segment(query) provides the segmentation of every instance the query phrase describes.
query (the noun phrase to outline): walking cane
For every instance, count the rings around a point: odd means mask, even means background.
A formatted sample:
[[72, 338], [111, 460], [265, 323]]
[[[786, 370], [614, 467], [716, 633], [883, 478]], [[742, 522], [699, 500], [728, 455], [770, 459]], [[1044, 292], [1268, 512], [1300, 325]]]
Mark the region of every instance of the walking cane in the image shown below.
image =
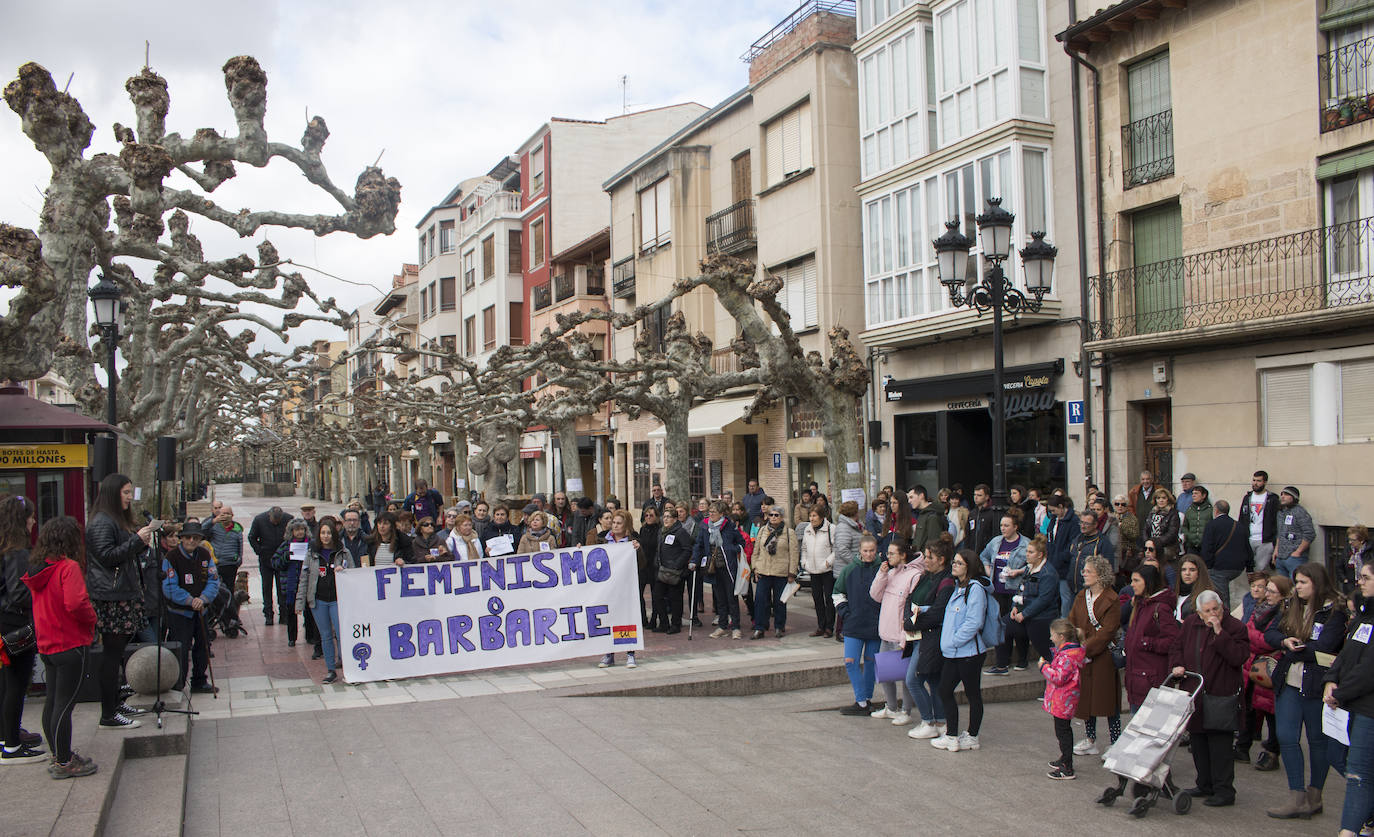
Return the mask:
[[[210, 684], [212, 688], [212, 699], [217, 700], [218, 693], [213, 670], [213, 656], [211, 653], [210, 643], [203, 613], [196, 613], [196, 621], [204, 641], [207, 658], [208, 671], [210, 679]], [[193, 659], [193, 655], [188, 655], [187, 659], [189, 663]], [[190, 676], [188, 671], [187, 676], [189, 681]]]
[[689, 591], [688, 628], [688, 641], [692, 640], [693, 629], [695, 618], [694, 602], [696, 581], [695, 573], [698, 569], [693, 565], [693, 575], [688, 579]]

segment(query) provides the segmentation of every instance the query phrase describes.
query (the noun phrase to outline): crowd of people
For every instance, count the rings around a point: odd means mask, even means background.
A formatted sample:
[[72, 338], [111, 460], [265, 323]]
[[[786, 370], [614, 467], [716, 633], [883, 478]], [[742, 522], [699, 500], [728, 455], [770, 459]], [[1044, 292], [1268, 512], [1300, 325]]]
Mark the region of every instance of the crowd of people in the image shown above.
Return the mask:
[[[1323, 811], [1322, 792], [1331, 767], [1348, 777], [1342, 832], [1360, 833], [1374, 811], [1374, 784], [1365, 778], [1374, 755], [1374, 658], [1365, 654], [1374, 620], [1374, 555], [1364, 526], [1350, 528], [1348, 558], [1332, 570], [1312, 558], [1315, 530], [1296, 486], [1274, 493], [1261, 470], [1235, 508], [1186, 474], [1177, 497], [1146, 471], [1131, 491], [1110, 497], [1091, 487], [1081, 509], [1063, 492], [1012, 487], [1009, 507], [995, 510], [989, 487], [928, 489], [884, 490], [866, 508], [851, 500], [833, 507], [815, 484], [799, 494], [790, 514], [752, 479], [742, 494], [678, 505], [656, 485], [636, 516], [615, 500], [536, 495], [520, 509], [466, 498], [450, 504], [421, 480], [405, 498], [372, 497], [320, 518], [308, 503], [292, 518], [277, 506], [255, 517], [246, 531], [219, 502], [207, 520], [137, 523], [129, 478], [114, 474], [101, 482], [85, 531], [68, 517], [47, 521], [30, 549], [35, 510], [22, 495], [0, 499], [0, 546], [4, 555], [0, 626], [4, 638], [3, 763], [47, 762], [54, 778], [88, 775], [96, 766], [71, 750], [71, 708], [81, 679], [94, 668], [101, 693], [101, 729], [129, 729], [139, 724], [120, 675], [125, 648], [132, 640], [174, 639], [192, 692], [213, 691], [205, 675], [211, 636], [204, 614], [237, 577], [246, 544], [258, 558], [265, 624], [284, 626], [288, 646], [295, 646], [301, 626], [334, 683], [340, 666], [336, 574], [358, 567], [484, 558], [603, 543], [628, 543], [636, 553], [643, 624], [666, 635], [702, 626], [710, 584], [714, 640], [786, 636], [788, 602], [803, 582], [809, 584], [818, 636], [839, 641], [854, 700], [841, 713], [884, 720], [949, 753], [981, 748], [982, 680], [1038, 666], [1059, 749], [1046, 774], [1054, 780], [1075, 779], [1074, 758], [1103, 754], [1121, 734], [1123, 707], [1136, 712], [1152, 688], [1201, 673], [1205, 683], [1187, 732], [1197, 780], [1186, 792], [1215, 807], [1235, 804], [1235, 765], [1250, 764], [1262, 772], [1284, 768], [1290, 795], [1267, 811], [1275, 818], [1308, 818]], [[42, 739], [19, 726], [26, 683], [39, 659], [47, 686]], [[1322, 728], [1323, 705], [1349, 711], [1348, 745], [1327, 737]], [[31, 624], [34, 643], [24, 648], [23, 630]], [[1083, 736], [1074, 742], [1073, 720], [1082, 721]], [[967, 717], [954, 698], [963, 688]]]

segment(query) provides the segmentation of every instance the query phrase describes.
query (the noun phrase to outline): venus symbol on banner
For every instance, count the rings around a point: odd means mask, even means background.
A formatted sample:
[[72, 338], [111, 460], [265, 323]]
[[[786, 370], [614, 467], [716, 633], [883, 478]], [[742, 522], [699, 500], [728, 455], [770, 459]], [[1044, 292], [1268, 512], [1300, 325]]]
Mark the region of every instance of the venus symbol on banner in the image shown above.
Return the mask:
[[643, 648], [637, 563], [632, 545], [623, 543], [465, 561], [375, 567], [345, 571], [336, 575], [345, 679], [351, 683], [396, 679], [552, 661]]

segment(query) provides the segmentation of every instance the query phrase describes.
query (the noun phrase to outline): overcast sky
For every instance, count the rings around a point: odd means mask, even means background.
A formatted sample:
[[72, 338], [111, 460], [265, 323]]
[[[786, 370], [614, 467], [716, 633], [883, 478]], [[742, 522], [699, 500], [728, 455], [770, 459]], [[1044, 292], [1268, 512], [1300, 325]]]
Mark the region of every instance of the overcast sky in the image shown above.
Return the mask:
[[[559, 2], [539, 0], [362, 3], [349, 0], [242, 0], [238, 3], [158, 2], [119, 4], [52, 1], [6, 4], [0, 34], [0, 83], [7, 83], [26, 60], [39, 62], [79, 100], [97, 128], [89, 153], [118, 151], [110, 126], [135, 123], [123, 83], [143, 66], [145, 40], [151, 42], [150, 65], [168, 81], [171, 103], [167, 129], [185, 136], [206, 125], [230, 136], [235, 129], [220, 70], [232, 55], [256, 56], [268, 75], [267, 133], [272, 140], [298, 144], [308, 113], [326, 118], [331, 134], [323, 155], [334, 182], [350, 194], [358, 173], [380, 155], [383, 170], [402, 182], [402, 204], [395, 235], [360, 241], [339, 233], [319, 240], [308, 233], [269, 230], [266, 234], [287, 258], [381, 289], [404, 261], [415, 259], [415, 223], [464, 177], [486, 172], [551, 116], [600, 119], [622, 113], [621, 76], [627, 76], [630, 110], [690, 101], [710, 106], [747, 83], [747, 66], [739, 60], [750, 44], [796, 7], [794, 0], [697, 0], [693, 2]], [[0, 221], [36, 229], [49, 166], [22, 133], [15, 113], [0, 109]], [[228, 207], [334, 213], [339, 207], [304, 181], [294, 169], [278, 160], [263, 171], [239, 165], [239, 176], [216, 191], [211, 198]], [[243, 242], [203, 221], [192, 221], [210, 259], [252, 251], [257, 240]], [[351, 308], [379, 292], [304, 272], [316, 289]], [[341, 335], [304, 331], [305, 337]]]

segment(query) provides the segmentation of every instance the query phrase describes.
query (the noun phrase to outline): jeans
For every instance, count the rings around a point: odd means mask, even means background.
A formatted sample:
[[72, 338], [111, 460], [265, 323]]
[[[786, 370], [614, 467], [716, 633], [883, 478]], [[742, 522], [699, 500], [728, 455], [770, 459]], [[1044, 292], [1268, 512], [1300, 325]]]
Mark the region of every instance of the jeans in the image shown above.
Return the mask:
[[1263, 543], [1258, 540], [1252, 539], [1249, 541], [1254, 561], [1255, 571], [1263, 571], [1267, 569], [1272, 561], [1274, 554], [1275, 545], [1272, 543]]
[[[913, 696], [906, 686], [905, 680], [886, 682], [882, 684], [889, 711], [894, 713], [898, 712], [895, 708], [898, 704], [898, 688], [902, 691], [901, 711], [907, 713], [911, 712], [913, 705]], [[880, 651], [901, 650], [902, 644], [881, 640]]]
[[1275, 564], [1278, 572], [1287, 578], [1292, 579], [1296, 570], [1304, 564], [1308, 562], [1308, 556], [1292, 556], [1286, 557], [1276, 560]]
[[1351, 743], [1346, 756], [1347, 787], [1341, 821], [1341, 828], [1357, 833], [1374, 812], [1374, 717], [1351, 712], [1348, 730]]
[[1214, 587], [1221, 598], [1224, 611], [1228, 613], [1232, 610], [1230, 591], [1231, 582], [1236, 578], [1241, 575], [1241, 571], [1235, 570], [1210, 570], [1210, 577]]
[[927, 675], [918, 674], [916, 670], [919, 653], [919, 640], [914, 642], [906, 677], [906, 686], [923, 721], [930, 723], [944, 723], [945, 717], [944, 706], [939, 694], [938, 677], [933, 678]]
[[3, 685], [0, 696], [0, 737], [6, 747], [17, 747], [20, 743], [19, 736], [24, 702], [31, 679], [37, 655], [36, 650], [32, 649], [27, 652], [11, 655], [11, 664], [0, 670], [0, 681]]
[[946, 709], [948, 721], [947, 734], [956, 736], [959, 732], [959, 709], [955, 697], [955, 688], [962, 681], [969, 708], [969, 723], [966, 731], [975, 738], [980, 731], [984, 710], [980, 681], [982, 668], [986, 652], [969, 657], [955, 658], [945, 658], [940, 681], [940, 697]]
[[1071, 609], [1073, 600], [1073, 595], [1070, 589], [1070, 585], [1068, 579], [1060, 579], [1059, 583], [1060, 601], [1061, 607], [1059, 617], [1067, 618]]
[[812, 573], [810, 585], [817, 619], [817, 629], [823, 631], [833, 631], [835, 618], [835, 606], [833, 601], [834, 575], [830, 570], [822, 573]]
[[324, 601], [317, 599], [311, 609], [315, 618], [315, 623], [319, 631], [326, 665], [330, 671], [335, 671], [339, 664], [335, 643], [339, 630], [339, 621], [337, 601]]
[[152, 611], [146, 618], [146, 623], [144, 627], [134, 635], [134, 641], [141, 643], [154, 644], [160, 641], [162, 625], [157, 611]]
[[788, 607], [780, 599], [788, 583], [787, 577], [759, 575], [757, 579], [757, 589], [755, 593], [755, 609], [753, 615], [754, 630], [768, 631], [770, 612], [777, 631], [785, 630]]
[[871, 699], [876, 681], [876, 655], [881, 643], [878, 639], [868, 640], [846, 636], [844, 640], [844, 663], [853, 691], [856, 703], [865, 704]]
[[[190, 674], [192, 687], [207, 684], [208, 648], [208, 632], [203, 623], [201, 613], [188, 616], [169, 610], [167, 614], [168, 627], [172, 640], [179, 643], [179, 676], [173, 689], [180, 690], [185, 684], [187, 675]], [[186, 665], [189, 657], [192, 666]]]
[[[1275, 716], [1279, 739], [1281, 760], [1287, 774], [1289, 790], [1304, 790], [1309, 786], [1322, 789], [1328, 772], [1330, 740], [1321, 730], [1322, 702], [1320, 698], [1304, 698], [1296, 688], [1290, 686], [1280, 690], [1276, 696]], [[1304, 760], [1299, 737], [1305, 725], [1308, 743], [1308, 756], [1311, 761], [1311, 780], [1304, 782]]]
[[85, 645], [51, 655], [41, 655], [45, 670], [46, 697], [42, 715], [42, 727], [52, 755], [60, 763], [68, 763], [71, 758], [71, 715], [77, 700], [77, 692], [86, 672], [89, 650]]
[[740, 616], [739, 597], [734, 594], [735, 581], [730, 572], [727, 565], [722, 565], [717, 568], [713, 581], [713, 600], [714, 608], [719, 617], [718, 628], [730, 630], [740, 629]]

